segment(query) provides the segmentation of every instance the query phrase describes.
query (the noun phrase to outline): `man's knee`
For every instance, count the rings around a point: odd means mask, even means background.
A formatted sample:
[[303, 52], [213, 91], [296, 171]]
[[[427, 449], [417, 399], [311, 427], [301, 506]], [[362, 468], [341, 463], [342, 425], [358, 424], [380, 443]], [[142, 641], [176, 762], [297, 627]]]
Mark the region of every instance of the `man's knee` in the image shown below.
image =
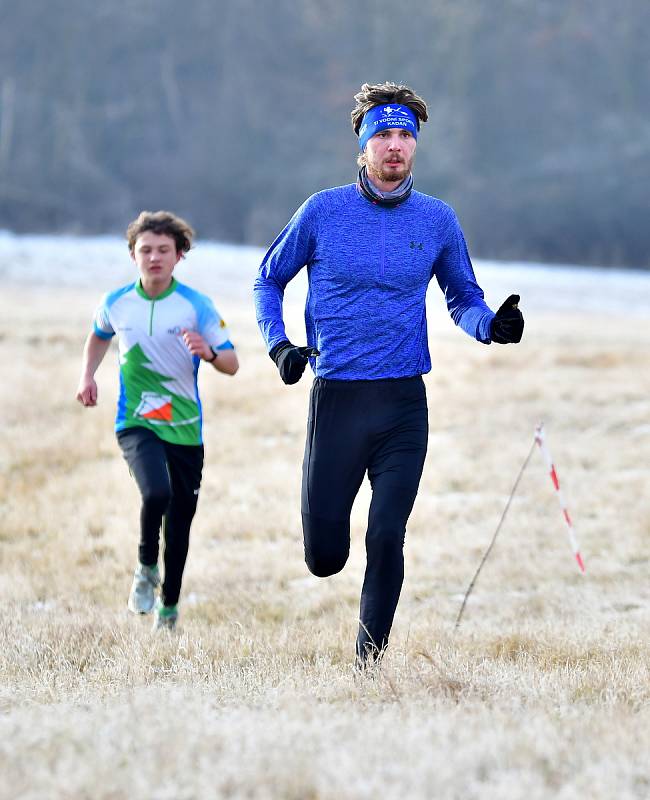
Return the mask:
[[416, 488], [394, 487], [385, 490], [381, 495], [375, 488], [375, 496], [372, 501], [369, 519], [369, 525], [366, 537], [366, 544], [368, 552], [391, 554], [402, 550], [405, 542], [406, 526], [417, 492]]
[[309, 548], [305, 546], [305, 561], [311, 573], [318, 577], [328, 577], [341, 571], [345, 565], [347, 561], [349, 550], [344, 551], [333, 551], [335, 550], [324, 551], [318, 548]]
[[326, 520], [307, 514], [303, 514], [303, 525], [305, 560], [310, 572], [319, 577], [327, 577], [341, 571], [345, 565], [349, 556], [350, 538], [349, 520], [343, 521], [336, 521]]
[[382, 522], [382, 524], [371, 526], [367, 533], [366, 542], [367, 550], [375, 552], [389, 554], [395, 552], [399, 552], [404, 548], [405, 534], [405, 527], [401, 525], [390, 525]]

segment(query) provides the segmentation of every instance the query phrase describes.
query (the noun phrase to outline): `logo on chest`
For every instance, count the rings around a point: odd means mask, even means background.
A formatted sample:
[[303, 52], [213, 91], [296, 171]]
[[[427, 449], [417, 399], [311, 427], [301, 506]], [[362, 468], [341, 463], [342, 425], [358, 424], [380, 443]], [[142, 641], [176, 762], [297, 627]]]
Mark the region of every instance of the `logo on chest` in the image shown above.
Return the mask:
[[412, 240], [410, 242], [410, 249], [413, 250], [418, 250], [423, 251], [424, 247], [422, 242], [416, 242]]
[[176, 325], [167, 329], [167, 334], [172, 335], [177, 337], [181, 336], [183, 331], [195, 332], [198, 330], [193, 324], [189, 323], [184, 325]]

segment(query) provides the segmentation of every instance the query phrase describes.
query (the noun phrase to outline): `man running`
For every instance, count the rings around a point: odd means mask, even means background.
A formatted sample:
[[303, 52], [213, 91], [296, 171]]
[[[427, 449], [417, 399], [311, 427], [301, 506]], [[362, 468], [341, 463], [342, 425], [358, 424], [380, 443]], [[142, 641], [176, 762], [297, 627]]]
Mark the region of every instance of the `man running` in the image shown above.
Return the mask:
[[[201, 406], [196, 378], [201, 361], [209, 362], [216, 371], [234, 376], [239, 364], [225, 324], [209, 298], [172, 277], [176, 265], [191, 248], [194, 232], [184, 220], [166, 211], [143, 212], [126, 229], [130, 254], [139, 271], [140, 279], [105, 295], [95, 314], [93, 329], [86, 340], [77, 398], [83, 406], [96, 406], [98, 389], [94, 376], [116, 334], [119, 342], [120, 388], [115, 429], [118, 442], [141, 494], [139, 559], [128, 600], [128, 609], [142, 615], [155, 609], [154, 629], [175, 627], [178, 616], [177, 606], [189, 543], [190, 528], [196, 509], [204, 459]], [[164, 531], [164, 573], [159, 599], [155, 599], [156, 588], [161, 584], [158, 562], [161, 523]]]
[[[415, 500], [425, 458], [428, 433], [427, 403], [422, 374], [430, 371], [425, 300], [428, 284], [434, 276], [445, 296], [450, 316], [464, 331], [484, 344], [520, 342], [524, 323], [514, 294], [495, 313], [490, 310], [476, 281], [461, 228], [453, 210], [439, 199], [414, 191], [411, 171], [420, 127], [428, 118], [426, 103], [408, 87], [389, 83], [361, 86], [351, 118], [360, 149], [358, 182], [316, 193], [307, 199], [270, 247], [262, 263], [254, 287], [258, 325], [285, 384], [298, 382], [309, 359], [316, 376], [311, 392], [302, 483], [302, 517], [306, 563], [313, 574], [326, 577], [343, 569], [349, 554], [351, 509], [366, 471], [373, 489], [366, 538], [367, 564], [361, 596], [359, 629], [356, 646], [357, 662], [362, 665], [379, 657], [386, 647], [403, 580], [403, 548], [406, 525]], [[308, 347], [296, 347], [288, 340], [282, 316], [283, 293], [287, 284], [306, 264], [309, 283], [305, 314]]]

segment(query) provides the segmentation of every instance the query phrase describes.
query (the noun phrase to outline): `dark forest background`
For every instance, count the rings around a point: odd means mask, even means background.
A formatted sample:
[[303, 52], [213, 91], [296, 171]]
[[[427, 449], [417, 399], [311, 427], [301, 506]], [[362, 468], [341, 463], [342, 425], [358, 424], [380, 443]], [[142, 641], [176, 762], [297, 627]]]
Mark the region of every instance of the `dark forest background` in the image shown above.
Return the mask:
[[416, 188], [451, 202], [459, 214], [473, 253], [482, 257], [650, 267], [648, 204], [650, 177], [650, 3], [646, 0], [489, 0], [385, 1], [279, 0], [266, 4], [249, 0], [109, 0], [96, 4], [86, 0], [0, 0], [0, 227], [18, 232], [119, 233], [141, 209], [169, 208], [189, 218], [202, 237], [266, 245], [303, 199], [315, 190], [355, 180], [357, 146], [348, 121], [353, 95], [363, 81], [407, 82], [430, 103], [430, 120], [419, 137], [415, 174]]

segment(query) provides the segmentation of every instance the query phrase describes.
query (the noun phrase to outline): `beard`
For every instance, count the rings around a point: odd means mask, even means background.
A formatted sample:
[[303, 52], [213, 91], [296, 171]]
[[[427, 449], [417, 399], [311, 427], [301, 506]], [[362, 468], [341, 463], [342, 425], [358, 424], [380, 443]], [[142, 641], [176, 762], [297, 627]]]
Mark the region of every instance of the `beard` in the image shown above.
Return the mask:
[[394, 166], [388, 167], [385, 161], [378, 165], [367, 163], [366, 168], [370, 178], [374, 178], [383, 182], [396, 182], [400, 183], [410, 174], [413, 159], [407, 161], [400, 158], [399, 169]]

